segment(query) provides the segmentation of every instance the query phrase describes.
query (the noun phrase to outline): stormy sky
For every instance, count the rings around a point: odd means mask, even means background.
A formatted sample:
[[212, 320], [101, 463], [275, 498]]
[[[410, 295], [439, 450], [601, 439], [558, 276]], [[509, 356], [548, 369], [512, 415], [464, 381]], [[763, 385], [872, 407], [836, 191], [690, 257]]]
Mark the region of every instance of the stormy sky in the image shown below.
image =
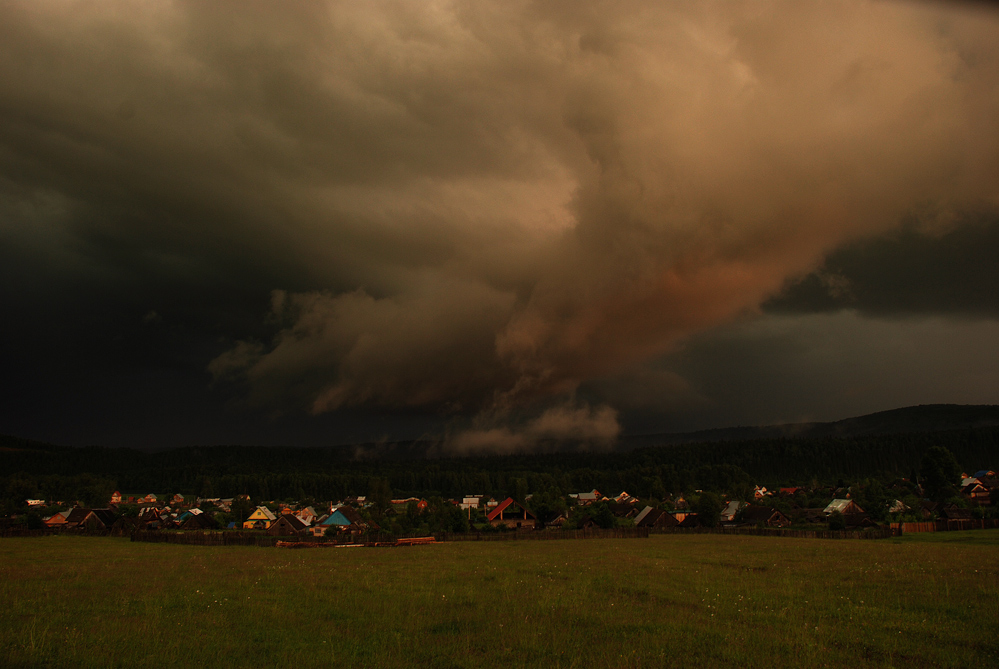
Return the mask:
[[321, 444], [433, 437], [451, 452], [507, 452], [555, 439], [600, 449], [620, 435], [844, 417], [918, 403], [999, 404], [999, 11], [978, 4], [878, 2], [476, 2], [41, 2], [0, 4], [0, 432], [62, 443], [157, 447], [210, 443]]

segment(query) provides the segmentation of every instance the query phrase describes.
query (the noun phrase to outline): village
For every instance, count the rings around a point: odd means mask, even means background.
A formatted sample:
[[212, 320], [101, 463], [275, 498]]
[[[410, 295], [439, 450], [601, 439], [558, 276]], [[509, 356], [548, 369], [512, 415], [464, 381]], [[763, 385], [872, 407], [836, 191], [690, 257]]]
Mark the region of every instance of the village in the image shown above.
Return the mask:
[[[612, 496], [595, 489], [563, 496], [556, 493], [525, 494], [521, 500], [473, 494], [454, 499], [408, 497], [400, 499], [355, 496], [337, 502], [309, 500], [261, 501], [242, 495], [230, 498], [204, 498], [173, 494], [124, 495], [116, 490], [102, 509], [36, 499], [25, 500], [36, 529], [52, 532], [77, 532], [123, 536], [152, 531], [208, 532], [254, 532], [273, 536], [309, 538], [355, 538], [373, 533], [401, 536], [442, 533], [549, 532], [572, 529], [646, 528], [653, 532], [707, 529], [769, 528], [861, 531], [892, 527], [899, 532], [990, 527], [996, 524], [999, 478], [994, 470], [984, 470], [962, 476], [958, 494], [940, 502], [926, 498], [923, 488], [904, 479], [889, 488], [867, 486], [815, 487], [787, 486], [772, 490], [756, 485], [751, 500], [728, 499], [702, 490], [661, 500], [641, 499], [624, 491]], [[6, 527], [24, 518], [12, 517]]]

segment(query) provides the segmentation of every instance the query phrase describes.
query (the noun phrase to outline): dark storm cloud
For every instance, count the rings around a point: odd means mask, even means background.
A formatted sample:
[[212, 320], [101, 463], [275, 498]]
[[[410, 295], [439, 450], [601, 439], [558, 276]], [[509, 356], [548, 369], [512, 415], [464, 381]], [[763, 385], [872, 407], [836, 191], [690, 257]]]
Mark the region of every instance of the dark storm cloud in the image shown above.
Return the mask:
[[675, 432], [720, 426], [758, 425], [831, 420], [899, 407], [940, 402], [958, 404], [995, 403], [999, 361], [994, 341], [999, 337], [999, 322], [933, 317], [914, 319], [871, 319], [849, 311], [806, 315], [772, 315], [725, 326], [689, 339], [684, 348], [651, 364], [649, 373], [683, 378], [683, 388], [649, 382], [643, 386], [648, 404], [643, 405], [606, 382], [590, 382], [584, 394], [592, 401], [614, 402], [626, 417], [622, 425], [630, 432]]
[[[7, 4], [0, 11], [0, 221], [9, 303], [26, 333], [7, 335], [10, 349], [33, 348], [37, 360], [66, 341], [99, 368], [111, 360], [132, 370], [171, 368], [240, 384], [254, 407], [322, 413], [365, 407], [416, 408], [448, 414], [482, 411], [461, 448], [502, 441], [515, 447], [558, 433], [604, 444], [619, 420], [613, 409], [569, 397], [587, 380], [608, 378], [675, 349], [685, 339], [753, 312], [789, 280], [813, 272], [832, 250], [893, 230], [912, 208], [985, 209], [999, 205], [999, 20], [993, 11], [898, 3], [492, 3], [455, 1], [423, 6], [384, 2], [293, 5], [108, 2]], [[634, 373], [680, 397], [685, 383], [672, 375]], [[503, 426], [509, 410], [537, 402], [535, 416], [516, 428]], [[53, 333], [34, 344], [40, 322]]]
[[872, 317], [947, 314], [959, 316], [994, 318], [999, 317], [999, 216], [974, 216], [956, 220], [948, 220], [943, 228], [929, 228], [915, 220], [889, 235], [855, 242], [830, 254], [820, 269], [789, 285], [782, 294], [763, 305], [764, 310], [776, 313], [814, 313], [851, 309]]

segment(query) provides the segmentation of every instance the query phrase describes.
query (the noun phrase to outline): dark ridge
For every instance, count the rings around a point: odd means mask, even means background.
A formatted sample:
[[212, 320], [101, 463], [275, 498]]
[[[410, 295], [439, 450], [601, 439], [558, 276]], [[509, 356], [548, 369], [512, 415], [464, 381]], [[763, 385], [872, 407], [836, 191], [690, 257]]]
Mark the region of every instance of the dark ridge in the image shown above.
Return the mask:
[[931, 404], [896, 409], [830, 422], [795, 423], [765, 426], [746, 426], [714, 429], [683, 433], [625, 436], [621, 438], [621, 450], [630, 450], [647, 446], [779, 439], [786, 438], [805, 439], [850, 438], [864, 436], [940, 431], [999, 426], [999, 405], [969, 405]]

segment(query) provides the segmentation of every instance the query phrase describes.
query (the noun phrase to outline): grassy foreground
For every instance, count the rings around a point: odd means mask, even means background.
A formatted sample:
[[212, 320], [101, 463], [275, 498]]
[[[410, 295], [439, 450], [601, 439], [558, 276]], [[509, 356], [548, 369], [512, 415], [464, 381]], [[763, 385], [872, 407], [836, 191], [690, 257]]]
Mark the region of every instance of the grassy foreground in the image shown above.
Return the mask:
[[220, 548], [136, 543], [114, 538], [61, 537], [0, 539], [0, 665], [18, 667], [287, 667], [370, 666], [493, 667], [516, 666], [577, 667], [737, 666], [741, 667], [992, 666], [999, 664], [999, 531], [976, 531], [877, 541], [836, 541], [707, 535], [657, 536], [644, 540], [459, 543], [399, 549], [316, 549]]

